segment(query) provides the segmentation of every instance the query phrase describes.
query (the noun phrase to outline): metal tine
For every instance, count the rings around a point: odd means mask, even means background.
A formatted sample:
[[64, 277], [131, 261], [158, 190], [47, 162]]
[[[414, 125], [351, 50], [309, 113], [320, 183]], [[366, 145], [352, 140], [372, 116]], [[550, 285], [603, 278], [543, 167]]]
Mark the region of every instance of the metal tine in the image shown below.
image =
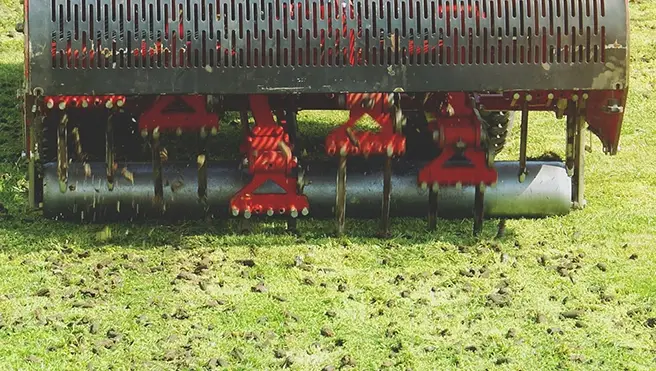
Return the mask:
[[347, 157], [344, 155], [340, 155], [337, 174], [336, 191], [336, 203], [335, 207], [336, 223], [336, 232], [337, 236], [343, 236], [345, 229], [346, 201], [346, 175]]
[[567, 130], [566, 135], [567, 135], [566, 150], [566, 159], [565, 163], [568, 176], [572, 177], [574, 173], [575, 161], [575, 152], [577, 125], [577, 116], [576, 108], [571, 106], [567, 108], [566, 125]]
[[386, 238], [390, 236], [390, 215], [391, 193], [391, 181], [392, 173], [391, 164], [392, 160], [390, 155], [385, 158], [384, 168], [383, 189], [382, 211], [381, 220], [381, 237]]
[[475, 190], [474, 209], [474, 217], [473, 236], [479, 236], [482, 231], [484, 216], [484, 199], [485, 185], [481, 183], [480, 185], [476, 186]]
[[[384, 169], [382, 210], [381, 221], [381, 237], [386, 238], [390, 237], [390, 224], [391, 226], [390, 218], [391, 196], [392, 186], [391, 182], [392, 174], [392, 153], [388, 153], [385, 159]], [[400, 102], [400, 94], [394, 94], [387, 97], [389, 99], [393, 99], [393, 107], [394, 121], [393, 130], [396, 132], [402, 130], [402, 122], [404, 118], [401, 111]]]
[[197, 192], [200, 204], [201, 203], [204, 207], [207, 211], [207, 186], [208, 182], [207, 167], [207, 140], [208, 134], [205, 127], [201, 127], [199, 135], [199, 153], [197, 157], [198, 175], [198, 185]]
[[110, 115], [107, 120], [105, 137], [106, 151], [106, 170], [108, 190], [112, 191], [114, 189], [115, 171], [115, 166], [114, 168], [115, 160], [114, 133], [113, 125], [114, 126], [113, 120], [114, 120], [113, 115]]
[[77, 161], [82, 162], [84, 161], [86, 156], [85, 155], [82, 150], [81, 140], [78, 125], [74, 124], [74, 125], [71, 131], [71, 135], [73, 138], [75, 150], [75, 156]]
[[57, 155], [59, 186], [61, 192], [65, 193], [67, 188], [68, 174], [68, 140], [67, 129], [69, 120], [67, 114], [63, 112], [58, 128], [57, 144], [58, 148]]
[[162, 207], [163, 205], [163, 186], [162, 163], [160, 152], [160, 132], [158, 127], [153, 130], [151, 139], [152, 153], [153, 169], [154, 191], [154, 203]]
[[429, 191], [429, 197], [428, 226], [429, 230], [432, 231], [436, 230], [437, 226], [438, 202], [438, 190], [431, 188]]
[[518, 177], [520, 183], [524, 183], [527, 173], [526, 167], [527, 157], [527, 151], [528, 129], [528, 118], [529, 114], [528, 105], [528, 101], [524, 101], [522, 112], [521, 124], [520, 143], [520, 167]]
[[574, 157], [574, 170], [572, 180], [573, 190], [572, 188], [573, 209], [581, 209], [585, 207], [586, 202], [584, 196], [584, 190], [585, 186], [584, 182], [585, 148], [585, 131], [586, 129], [585, 98], [583, 102], [579, 101], [574, 121], [576, 128], [575, 134]]
[[[293, 104], [293, 102], [291, 102], [288, 107], [284, 114], [285, 118], [285, 129], [289, 137], [290, 143], [292, 147], [292, 156], [298, 156], [297, 141], [297, 115], [296, 108]], [[294, 234], [298, 234], [298, 218], [287, 218], [287, 231]], [[302, 188], [298, 186], [298, 192], [302, 194]]]

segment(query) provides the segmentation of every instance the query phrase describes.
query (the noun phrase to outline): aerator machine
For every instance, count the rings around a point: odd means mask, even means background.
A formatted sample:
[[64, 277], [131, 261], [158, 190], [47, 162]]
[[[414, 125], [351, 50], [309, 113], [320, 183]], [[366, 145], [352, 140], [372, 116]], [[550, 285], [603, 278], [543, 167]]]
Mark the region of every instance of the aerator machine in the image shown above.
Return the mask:
[[[88, 220], [147, 218], [284, 218], [293, 230], [299, 217], [334, 217], [337, 235], [345, 232], [346, 217], [379, 218], [382, 236], [390, 234], [390, 216], [427, 217], [430, 229], [436, 227], [438, 217], [473, 217], [475, 234], [480, 233], [485, 215], [499, 219], [561, 215], [583, 205], [585, 128], [601, 139], [605, 153], [616, 154], [628, 89], [628, 0], [29, 0], [24, 0], [25, 65], [24, 116], [30, 180], [29, 203], [50, 218]], [[530, 112], [547, 111], [564, 120], [565, 159], [551, 162], [526, 161]], [[521, 112], [518, 161], [495, 161], [495, 156], [503, 149], [515, 112]], [[340, 110], [348, 112], [342, 125], [324, 125], [315, 119], [297, 126], [297, 114], [303, 110]]]

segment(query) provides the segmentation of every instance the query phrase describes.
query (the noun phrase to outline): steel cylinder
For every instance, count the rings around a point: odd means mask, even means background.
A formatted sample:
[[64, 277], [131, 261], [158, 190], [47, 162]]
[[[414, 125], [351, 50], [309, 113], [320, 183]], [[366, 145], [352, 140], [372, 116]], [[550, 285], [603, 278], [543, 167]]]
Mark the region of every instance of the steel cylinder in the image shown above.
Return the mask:
[[[44, 166], [44, 215], [51, 218], [89, 221], [147, 219], [196, 219], [210, 216], [216, 218], [229, 217], [229, 199], [249, 181], [250, 176], [234, 162], [219, 162], [209, 164], [207, 171], [206, 203], [199, 202], [198, 193], [198, 172], [195, 166], [186, 164], [170, 164], [163, 167], [163, 204], [154, 203], [155, 190], [152, 164], [132, 163], [121, 166], [123, 175], [117, 175], [112, 190], [108, 185], [104, 163], [91, 163], [87, 169], [79, 163], [70, 165], [65, 193], [60, 190], [56, 164], [49, 163]], [[518, 162], [496, 162], [499, 178], [496, 187], [487, 187], [485, 194], [485, 217], [519, 218], [524, 217], [540, 217], [567, 214], [571, 207], [571, 182], [562, 164], [557, 162], [531, 162], [527, 164], [528, 174], [524, 182], [518, 182]], [[383, 166], [375, 161], [361, 162], [349, 160], [346, 188], [346, 216], [352, 218], [375, 218], [380, 217], [383, 191]], [[428, 212], [428, 192], [417, 187], [417, 173], [423, 164], [396, 162], [393, 167], [390, 215], [394, 217], [425, 217]], [[334, 216], [337, 162], [320, 161], [307, 164], [305, 193], [310, 203], [310, 217], [327, 218]], [[474, 187], [443, 187], [438, 191], [438, 215], [443, 218], [465, 218], [473, 215]], [[274, 193], [279, 191], [274, 184], [265, 184], [257, 192]]]

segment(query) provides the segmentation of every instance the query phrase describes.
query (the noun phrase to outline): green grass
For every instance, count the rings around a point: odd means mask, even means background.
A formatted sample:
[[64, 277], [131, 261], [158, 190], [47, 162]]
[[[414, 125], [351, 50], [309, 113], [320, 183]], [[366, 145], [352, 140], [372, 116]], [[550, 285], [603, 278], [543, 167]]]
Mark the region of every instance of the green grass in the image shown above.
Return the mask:
[[[587, 208], [563, 217], [508, 221], [508, 236], [494, 241], [495, 225], [489, 220], [481, 240], [470, 237], [471, 221], [441, 221], [437, 233], [425, 233], [425, 221], [416, 219], [393, 220], [394, 237], [388, 241], [371, 238], [377, 222], [348, 221], [349, 238], [331, 238], [329, 221], [301, 221], [302, 237], [285, 235], [280, 224], [262, 223], [251, 236], [235, 235], [233, 223], [217, 223], [80, 225], [43, 220], [39, 215], [25, 212], [26, 195], [20, 119], [15, 93], [21, 84], [20, 39], [5, 36], [20, 14], [14, 1], [0, 0], [0, 171], [0, 201], [9, 211], [0, 221], [0, 369], [78, 369], [86, 367], [127, 369], [202, 368], [212, 359], [220, 359], [235, 369], [278, 368], [290, 360], [292, 369], [307, 370], [339, 365], [345, 356], [352, 357], [357, 369], [377, 369], [384, 365], [394, 369], [652, 369], [656, 363], [656, 331], [652, 322], [656, 300], [656, 165], [651, 159], [656, 146], [656, 10], [652, 0], [632, 2], [632, 81], [620, 153], [615, 157], [604, 156], [597, 138], [587, 159]], [[552, 150], [564, 155], [564, 122], [542, 114], [531, 123], [530, 155]], [[303, 116], [302, 128], [337, 120], [335, 115], [308, 113]], [[486, 296], [507, 285], [508, 301], [505, 306], [491, 305]], [[516, 131], [504, 157], [513, 158], [519, 149]], [[580, 319], [562, 319], [561, 312], [580, 310]], [[262, 293], [251, 291], [261, 281], [269, 291]], [[247, 268], [237, 260], [253, 259], [255, 266]], [[321, 336], [324, 326], [335, 332], [333, 337]], [[285, 355], [276, 359], [276, 349]]]

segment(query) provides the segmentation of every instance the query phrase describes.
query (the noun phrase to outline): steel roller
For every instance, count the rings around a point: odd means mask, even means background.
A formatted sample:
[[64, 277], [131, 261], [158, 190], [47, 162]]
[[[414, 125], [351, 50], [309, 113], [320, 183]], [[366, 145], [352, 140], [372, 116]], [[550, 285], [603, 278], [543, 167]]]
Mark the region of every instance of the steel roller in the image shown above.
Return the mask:
[[[175, 219], [196, 219], [206, 217], [223, 218], [229, 215], [228, 203], [231, 197], [248, 182], [248, 174], [239, 168], [237, 162], [217, 162], [208, 164], [207, 175], [206, 203], [199, 202], [198, 193], [198, 172], [195, 166], [184, 164], [168, 164], [162, 168], [164, 207], [154, 203], [155, 190], [153, 180], [152, 164], [132, 163], [122, 166], [126, 170], [115, 178], [112, 191], [108, 185], [104, 163], [91, 163], [87, 168], [81, 164], [70, 164], [67, 186], [63, 193], [60, 188], [56, 164], [50, 163], [44, 166], [44, 215], [50, 218], [93, 222], [115, 220], [160, 218]], [[528, 162], [526, 180], [521, 184], [517, 179], [520, 164], [516, 162], [496, 162], [499, 179], [496, 187], [486, 189], [485, 202], [485, 216], [492, 218], [542, 217], [567, 214], [571, 208], [571, 182], [562, 163], [554, 162]], [[346, 216], [352, 218], [375, 218], [380, 216], [383, 187], [383, 166], [371, 161], [360, 163], [354, 162], [348, 169], [346, 191]], [[422, 191], [416, 184], [417, 172], [421, 164], [393, 163], [392, 187], [390, 214], [395, 217], [425, 217], [428, 213], [428, 191]], [[321, 218], [334, 217], [337, 162], [320, 161], [307, 164], [305, 193], [310, 201], [310, 217]], [[438, 202], [440, 218], [465, 218], [473, 216], [474, 198], [474, 187], [440, 189]], [[275, 186], [269, 187], [265, 185], [258, 190], [264, 193], [276, 193]]]

